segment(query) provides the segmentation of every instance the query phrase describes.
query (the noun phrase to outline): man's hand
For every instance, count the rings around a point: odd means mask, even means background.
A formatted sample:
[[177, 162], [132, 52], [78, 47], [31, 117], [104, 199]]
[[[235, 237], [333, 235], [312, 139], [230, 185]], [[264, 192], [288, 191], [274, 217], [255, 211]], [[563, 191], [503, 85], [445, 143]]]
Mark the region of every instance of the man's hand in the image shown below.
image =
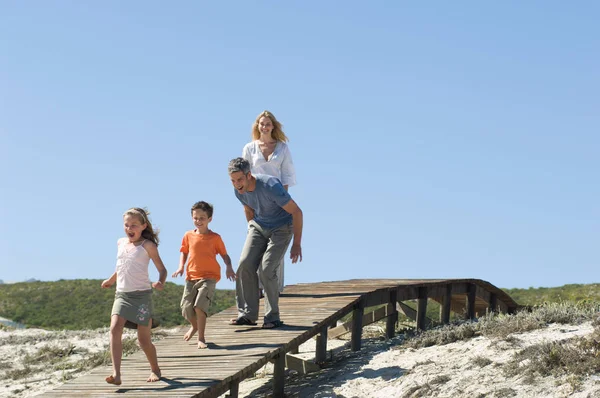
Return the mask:
[[290, 253], [290, 257], [292, 261], [292, 263], [295, 263], [299, 261], [301, 262], [302, 260], [302, 252], [301, 245], [299, 244], [293, 244]]

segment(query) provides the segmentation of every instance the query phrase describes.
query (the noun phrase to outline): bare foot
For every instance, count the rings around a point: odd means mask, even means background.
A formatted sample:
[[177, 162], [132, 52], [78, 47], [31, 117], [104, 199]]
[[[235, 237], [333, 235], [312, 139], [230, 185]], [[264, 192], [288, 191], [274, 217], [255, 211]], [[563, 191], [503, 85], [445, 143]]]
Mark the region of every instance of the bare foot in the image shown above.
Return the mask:
[[198, 343], [198, 349], [206, 349], [208, 347], [205, 341], [203, 340], [199, 340]]
[[189, 341], [191, 338], [195, 333], [197, 329], [198, 328], [191, 327], [190, 328], [186, 334], [184, 336], [184, 341]]
[[147, 380], [147, 382], [155, 382], [160, 380], [161, 376], [161, 371], [159, 370], [157, 371], [152, 371], [151, 374]]
[[116, 377], [112, 375], [111, 375], [107, 377], [106, 376], [105, 381], [110, 384], [117, 385], [117, 386], [122, 384], [120, 377]]

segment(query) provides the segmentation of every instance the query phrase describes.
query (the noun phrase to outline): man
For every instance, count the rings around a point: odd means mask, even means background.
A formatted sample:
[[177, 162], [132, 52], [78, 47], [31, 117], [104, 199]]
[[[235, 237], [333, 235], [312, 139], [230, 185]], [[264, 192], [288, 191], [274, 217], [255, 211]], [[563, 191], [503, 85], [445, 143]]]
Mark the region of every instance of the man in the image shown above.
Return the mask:
[[267, 329], [277, 328], [282, 325], [278, 306], [279, 294], [277, 271], [293, 235], [293, 241], [290, 256], [293, 264], [302, 260], [301, 242], [303, 223], [302, 212], [278, 179], [267, 175], [251, 175], [249, 162], [241, 157], [229, 161], [228, 172], [237, 197], [243, 205], [248, 225], [247, 238], [240, 258], [236, 281], [236, 296], [239, 316], [231, 321], [231, 325], [257, 325], [259, 300], [258, 279], [259, 276], [264, 287], [265, 301], [265, 314], [262, 328]]

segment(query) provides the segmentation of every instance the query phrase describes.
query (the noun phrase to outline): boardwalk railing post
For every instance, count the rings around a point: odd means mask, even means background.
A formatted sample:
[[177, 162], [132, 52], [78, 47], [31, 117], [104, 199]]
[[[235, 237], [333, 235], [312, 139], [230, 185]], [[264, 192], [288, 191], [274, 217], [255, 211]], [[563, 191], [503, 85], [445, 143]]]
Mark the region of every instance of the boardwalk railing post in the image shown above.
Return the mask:
[[361, 348], [362, 326], [365, 304], [364, 298], [361, 298], [357, 303], [354, 308], [353, 313], [352, 326], [351, 343], [351, 347], [352, 351], [359, 351]]
[[440, 322], [443, 324], [448, 324], [450, 320], [451, 303], [452, 295], [452, 284], [447, 284], [445, 292], [442, 298], [442, 304], [440, 307]]
[[497, 311], [497, 296], [495, 293], [491, 293], [490, 295], [489, 308], [489, 312], [492, 313], [496, 313]]
[[230, 398], [238, 398], [239, 390], [239, 381], [235, 380], [237, 381], [231, 381], [229, 385], [230, 389], [230, 391], [227, 397]]
[[473, 320], [475, 317], [475, 310], [476, 290], [477, 286], [475, 284], [470, 283], [468, 286], [467, 296], [466, 317], [467, 320]]
[[398, 314], [396, 306], [397, 298], [397, 289], [390, 290], [388, 306], [388, 312], [386, 322], [386, 337], [389, 339], [393, 338], [395, 334], [395, 329], [398, 318]]
[[328, 325], [321, 328], [319, 335], [317, 335], [316, 343], [315, 362], [318, 364], [326, 362], [327, 348], [327, 343], [328, 337], [327, 339]]
[[418, 287], [417, 310], [417, 330], [424, 330], [425, 328], [426, 313], [428, 296], [427, 291], [427, 287]]
[[274, 359], [274, 365], [273, 388], [273, 398], [284, 398], [285, 370], [285, 353], [279, 353]]

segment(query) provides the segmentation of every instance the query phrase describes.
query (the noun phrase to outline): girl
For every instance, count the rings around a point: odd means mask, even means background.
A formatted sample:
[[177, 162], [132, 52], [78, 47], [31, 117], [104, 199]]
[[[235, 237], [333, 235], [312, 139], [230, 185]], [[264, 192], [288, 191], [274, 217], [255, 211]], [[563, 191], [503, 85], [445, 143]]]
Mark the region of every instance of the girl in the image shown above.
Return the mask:
[[[296, 179], [295, 170], [290, 151], [286, 143], [288, 139], [282, 129], [282, 125], [271, 112], [265, 110], [258, 115], [252, 127], [252, 141], [243, 147], [242, 157], [250, 163], [252, 174], [265, 174], [278, 178], [286, 190], [291, 186], [296, 185]], [[284, 266], [283, 261], [277, 271], [279, 286], [279, 292], [282, 293], [284, 286]]]
[[[105, 378], [107, 383], [117, 385], [122, 384], [120, 369], [122, 354], [122, 336], [124, 325], [128, 321], [137, 325], [138, 337], [139, 344], [146, 356], [151, 366], [151, 373], [147, 381], [152, 382], [158, 381], [162, 375], [158, 364], [156, 350], [151, 341], [152, 311], [152, 287], [162, 291], [167, 275], [167, 271], [160, 257], [157, 249], [158, 241], [158, 231], [154, 231], [148, 217], [149, 212], [140, 208], [131, 208], [123, 214], [125, 236], [117, 241], [118, 251], [116, 271], [110, 278], [101, 283], [102, 288], [108, 288], [117, 283], [115, 298], [111, 314], [110, 337], [110, 347], [113, 370], [113, 374]], [[151, 258], [159, 273], [159, 281], [151, 284], [148, 272], [148, 266]]]

